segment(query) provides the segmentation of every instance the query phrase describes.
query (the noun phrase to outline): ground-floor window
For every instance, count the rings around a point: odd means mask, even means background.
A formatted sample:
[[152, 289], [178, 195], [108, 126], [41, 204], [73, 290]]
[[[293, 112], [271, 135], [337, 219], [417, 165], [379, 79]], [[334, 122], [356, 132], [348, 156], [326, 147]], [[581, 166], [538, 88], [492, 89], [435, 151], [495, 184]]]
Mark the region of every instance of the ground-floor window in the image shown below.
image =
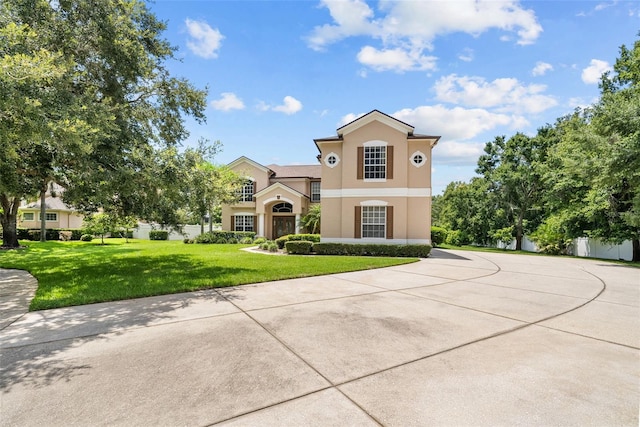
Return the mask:
[[55, 222], [58, 220], [58, 214], [56, 213], [45, 213], [45, 219], [46, 221]]
[[362, 206], [362, 238], [386, 238], [386, 206]]
[[245, 231], [254, 232], [254, 216], [242, 215], [236, 215], [234, 220], [235, 224], [234, 231]]
[[34, 221], [34, 213], [32, 212], [26, 212], [24, 213], [23, 214], [23, 220], [26, 221]]

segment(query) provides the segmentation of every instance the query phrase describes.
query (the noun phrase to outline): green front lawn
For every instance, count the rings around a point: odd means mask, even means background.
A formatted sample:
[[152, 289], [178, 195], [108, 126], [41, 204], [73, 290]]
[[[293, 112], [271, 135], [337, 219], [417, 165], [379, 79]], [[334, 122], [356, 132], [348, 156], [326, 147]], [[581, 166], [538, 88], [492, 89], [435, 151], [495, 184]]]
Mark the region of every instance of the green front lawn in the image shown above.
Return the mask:
[[416, 259], [394, 258], [319, 256], [274, 256], [250, 253], [240, 250], [244, 245], [217, 245], [185, 244], [180, 241], [153, 241], [131, 240], [127, 243], [120, 239], [109, 239], [104, 246], [98, 242], [23, 242], [27, 247], [23, 249], [0, 252], [0, 267], [27, 270], [38, 279], [39, 286], [35, 298], [31, 301], [30, 310], [37, 310], [118, 300], [245, 284], [376, 268], [402, 264], [416, 261]]

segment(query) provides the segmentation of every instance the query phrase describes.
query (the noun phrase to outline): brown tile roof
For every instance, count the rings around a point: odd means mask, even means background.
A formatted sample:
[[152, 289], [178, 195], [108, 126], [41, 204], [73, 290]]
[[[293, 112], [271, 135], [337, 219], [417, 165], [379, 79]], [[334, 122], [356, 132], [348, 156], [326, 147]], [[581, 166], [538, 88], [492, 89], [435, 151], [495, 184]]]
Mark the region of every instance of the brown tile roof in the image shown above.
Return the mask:
[[266, 167], [270, 169], [275, 173], [275, 178], [308, 178], [321, 179], [321, 165], [299, 165], [281, 166], [272, 164]]

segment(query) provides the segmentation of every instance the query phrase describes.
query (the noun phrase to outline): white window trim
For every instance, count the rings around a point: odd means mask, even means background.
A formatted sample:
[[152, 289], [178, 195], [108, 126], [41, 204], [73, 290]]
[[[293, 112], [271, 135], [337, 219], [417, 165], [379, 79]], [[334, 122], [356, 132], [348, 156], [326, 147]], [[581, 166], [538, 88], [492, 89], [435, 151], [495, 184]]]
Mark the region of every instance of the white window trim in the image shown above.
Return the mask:
[[[23, 221], [34, 221], [35, 219], [35, 214], [32, 212], [24, 212], [23, 215]], [[30, 215], [30, 219], [28, 219], [27, 220], [26, 215]]]
[[[380, 207], [384, 208], [384, 220], [382, 224], [365, 224], [364, 218], [365, 214], [364, 208], [362, 211], [360, 223], [361, 227], [360, 233], [361, 239], [372, 241], [381, 241], [386, 240], [387, 226], [387, 213], [386, 204], [380, 204], [381, 201], [370, 201], [376, 204], [368, 204], [360, 205], [367, 207]], [[383, 237], [365, 237], [365, 225], [382, 225], [383, 229]]]
[[368, 147], [383, 146], [385, 147], [389, 145], [388, 142], [380, 140], [371, 140], [363, 143], [363, 147]]
[[[416, 167], [417, 168], [423, 167], [427, 162], [427, 156], [423, 153], [421, 151], [417, 151], [412, 154], [411, 155], [409, 159], [412, 165]], [[421, 163], [417, 163], [414, 161], [414, 157], [416, 156], [418, 155], [422, 156], [423, 160]]]
[[[316, 203], [320, 202], [321, 200], [321, 181], [311, 181], [310, 184], [310, 198], [311, 202]], [[314, 193], [313, 190], [314, 184], [317, 184], [318, 188], [318, 189], [317, 193]], [[317, 200], [314, 199], [314, 194], [317, 194]]]
[[[246, 228], [246, 218], [250, 217], [251, 219], [252, 217], [251, 224], [251, 228], [250, 232], [255, 232], [256, 224], [255, 217], [256, 216], [252, 214], [246, 215], [235, 214], [237, 215], [234, 215], [234, 230], [237, 231], [247, 231]], [[238, 220], [240, 217], [244, 219], [242, 221], [243, 223], [243, 227], [242, 225], [243, 230], [238, 230]]]
[[[340, 162], [340, 157], [334, 152], [330, 152], [325, 156], [324, 161], [325, 165], [329, 167], [329, 168], [333, 168], [337, 166]], [[333, 156], [336, 160], [335, 163], [331, 164], [329, 162], [329, 158]]]
[[[45, 214], [45, 218], [46, 222], [58, 222], [58, 213], [56, 212], [46, 212]], [[47, 219], [47, 216], [50, 215], [54, 216], [55, 219]]]
[[[387, 164], [386, 166], [387, 158], [387, 152], [386, 148], [389, 144], [387, 142], [379, 140], [374, 140], [363, 143], [363, 147], [365, 147], [365, 153], [363, 153], [364, 156], [362, 160], [363, 174], [363, 182], [369, 182], [373, 183], [378, 182], [387, 182]], [[378, 147], [384, 147], [385, 149], [384, 153], [385, 157], [384, 171], [385, 177], [383, 178], [366, 178], [366, 173], [367, 164], [365, 163], [366, 153], [366, 148], [375, 148]]]

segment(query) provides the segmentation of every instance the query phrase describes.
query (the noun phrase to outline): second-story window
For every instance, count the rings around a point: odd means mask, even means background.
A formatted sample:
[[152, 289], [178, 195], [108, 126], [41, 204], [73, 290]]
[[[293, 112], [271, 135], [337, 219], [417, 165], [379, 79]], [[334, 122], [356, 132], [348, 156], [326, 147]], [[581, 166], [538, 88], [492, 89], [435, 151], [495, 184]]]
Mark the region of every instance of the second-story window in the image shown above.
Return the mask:
[[386, 146], [368, 146], [364, 148], [364, 179], [386, 179]]
[[312, 181], [311, 184], [311, 201], [314, 202], [320, 202], [320, 193], [321, 185], [320, 181]]
[[249, 202], [253, 201], [254, 189], [254, 182], [252, 181], [247, 181], [243, 186], [241, 190], [240, 197], [240, 201], [243, 202]]

